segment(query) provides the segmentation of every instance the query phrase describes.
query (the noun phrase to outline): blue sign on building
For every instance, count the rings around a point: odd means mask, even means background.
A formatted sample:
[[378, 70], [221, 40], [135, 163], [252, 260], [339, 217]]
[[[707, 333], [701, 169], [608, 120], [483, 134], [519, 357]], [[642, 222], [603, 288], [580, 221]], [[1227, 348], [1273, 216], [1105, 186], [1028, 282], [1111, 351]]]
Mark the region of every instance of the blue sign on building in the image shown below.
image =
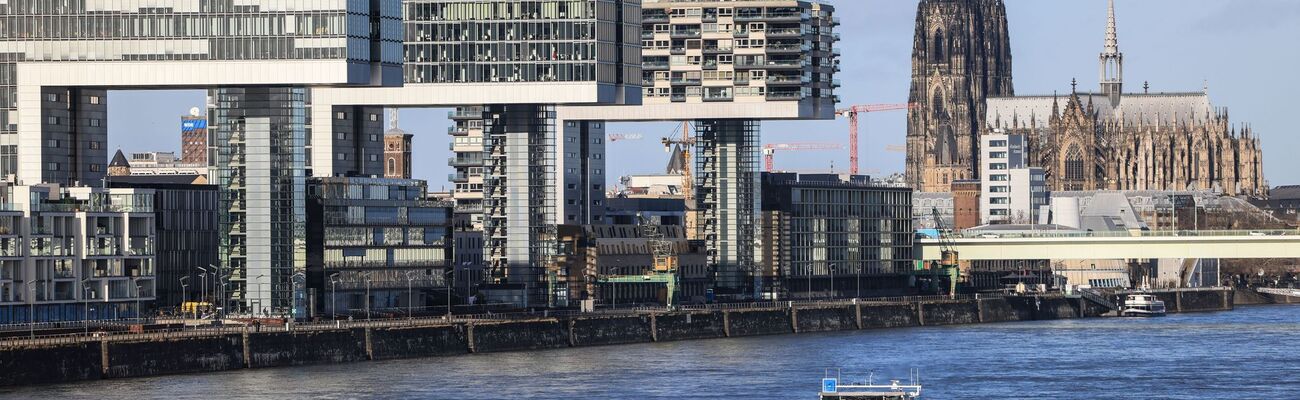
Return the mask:
[[837, 393], [837, 378], [824, 378], [822, 384], [823, 385], [822, 392], [825, 393]]
[[207, 121], [206, 119], [194, 119], [190, 120], [182, 120], [182, 131], [190, 131], [200, 129], [206, 129]]

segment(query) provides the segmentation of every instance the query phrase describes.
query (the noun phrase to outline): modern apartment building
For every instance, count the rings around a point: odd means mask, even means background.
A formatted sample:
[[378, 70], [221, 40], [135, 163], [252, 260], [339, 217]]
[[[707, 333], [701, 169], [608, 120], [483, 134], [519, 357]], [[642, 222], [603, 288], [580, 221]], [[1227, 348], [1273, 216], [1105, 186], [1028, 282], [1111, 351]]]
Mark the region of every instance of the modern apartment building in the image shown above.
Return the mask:
[[0, 211], [0, 323], [42, 322], [133, 317], [149, 313], [154, 299], [156, 283], [155, 251], [156, 235], [153, 210], [153, 191], [145, 189], [108, 189], [84, 187], [61, 187], [57, 185], [15, 186], [0, 183], [0, 193], [6, 208]]
[[307, 289], [300, 307], [304, 315], [366, 315], [367, 310], [389, 314], [426, 311], [428, 307], [446, 305], [451, 277], [451, 203], [426, 200], [427, 184], [422, 180], [346, 177], [310, 178], [309, 188], [306, 274], [303, 278]]
[[1028, 166], [1025, 150], [1025, 137], [1021, 135], [1009, 135], [995, 132], [981, 136], [981, 145], [980, 170], [982, 175], [979, 200], [980, 204], [980, 220], [982, 224], [1027, 224], [1038, 223], [1039, 208], [1048, 204], [1048, 194], [1046, 190], [1045, 173], [1042, 168]]
[[773, 271], [770, 286], [765, 286], [764, 297], [775, 299], [879, 296], [900, 294], [900, 288], [905, 288], [913, 260], [912, 193], [908, 188], [878, 186], [870, 184], [866, 176], [846, 176], [822, 174], [764, 173], [762, 207], [767, 219], [783, 229], [772, 231], [771, 238], [763, 241], [764, 253], [780, 256], [762, 259], [763, 269]]
[[[306, 87], [400, 85], [402, 60], [401, 5], [396, 1], [280, 0], [216, 1], [167, 0], [72, 1], [14, 0], [0, 2], [0, 25], [11, 30], [0, 39], [0, 94], [0, 140], [0, 176], [15, 175], [20, 184], [101, 185], [106, 163], [108, 89], [210, 89], [210, 159], [215, 171], [213, 181], [222, 187], [222, 265], [230, 274], [235, 300], [246, 310], [254, 302], [278, 315], [289, 311], [289, 277], [302, 271], [302, 222], [304, 143], [307, 135]], [[257, 300], [246, 289], [263, 287]]]
[[559, 120], [593, 122], [640, 121], [693, 121], [694, 203], [690, 207], [697, 214], [688, 230], [706, 242], [717, 281], [716, 293], [721, 298], [740, 299], [757, 297], [763, 290], [757, 276], [756, 243], [760, 229], [760, 121], [774, 119], [833, 119], [836, 103], [834, 74], [839, 70], [833, 6], [817, 2], [789, 0], [648, 0], [642, 3], [642, 105], [604, 107], [570, 106], [557, 109]]

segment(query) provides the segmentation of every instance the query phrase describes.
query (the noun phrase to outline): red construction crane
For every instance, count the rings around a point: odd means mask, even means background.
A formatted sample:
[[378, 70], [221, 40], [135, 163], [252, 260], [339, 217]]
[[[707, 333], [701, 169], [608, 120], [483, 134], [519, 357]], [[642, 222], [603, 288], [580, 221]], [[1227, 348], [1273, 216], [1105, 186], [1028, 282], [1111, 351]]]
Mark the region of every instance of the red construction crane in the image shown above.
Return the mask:
[[778, 144], [768, 144], [763, 147], [765, 170], [768, 172], [772, 172], [774, 168], [774, 155], [777, 150], [784, 151], [809, 151], [832, 150], [839, 150], [844, 148], [842, 144], [826, 143], [782, 143]]
[[836, 116], [848, 116], [850, 125], [849, 149], [850, 155], [850, 174], [858, 174], [858, 139], [859, 135], [858, 130], [858, 114], [862, 113], [905, 110], [912, 109], [919, 107], [919, 103], [901, 103], [899, 104], [884, 104], [854, 105], [844, 109], [840, 109], [836, 111]]

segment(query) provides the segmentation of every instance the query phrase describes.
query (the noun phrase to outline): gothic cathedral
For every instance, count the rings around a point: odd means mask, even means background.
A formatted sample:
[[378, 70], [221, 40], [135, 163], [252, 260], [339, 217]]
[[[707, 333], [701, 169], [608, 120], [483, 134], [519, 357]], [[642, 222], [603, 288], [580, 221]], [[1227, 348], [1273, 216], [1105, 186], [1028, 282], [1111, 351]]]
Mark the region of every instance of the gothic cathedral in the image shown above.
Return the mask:
[[909, 100], [912, 105], [908, 115], [906, 176], [910, 186], [921, 191], [948, 191], [952, 180], [977, 179], [978, 136], [984, 127], [986, 98], [990, 96], [1009, 96], [1014, 94], [1012, 83], [1012, 63], [1005, 7], [1001, 0], [922, 0], [918, 8], [912, 60], [913, 71]]
[[[988, 24], [972, 31], [1001, 31], [1000, 42], [984, 42], [983, 49], [997, 49], [1006, 46], [1006, 24], [1001, 1], [922, 0], [918, 16], [911, 101], [919, 103], [908, 125], [908, 180], [919, 191], [948, 191], [948, 181], [978, 177], [978, 148], [978, 139], [961, 139], [963, 126], [951, 118], [977, 118], [978, 132], [1022, 134], [1029, 138], [1026, 151], [1031, 166], [1044, 168], [1048, 190], [1214, 190], [1228, 195], [1267, 196], [1267, 182], [1263, 179], [1261, 141], [1247, 125], [1239, 129], [1230, 123], [1226, 109], [1213, 108], [1207, 90], [1187, 92], [1151, 92], [1147, 84], [1137, 93], [1124, 93], [1124, 54], [1120, 52], [1113, 0], [1110, 5], [1103, 50], [1099, 57], [1099, 91], [1081, 93], [1075, 84], [1068, 96], [1012, 96], [1009, 51], [990, 56], [975, 49], [944, 54], [954, 60], [966, 57], [983, 58], [983, 62], [967, 62], [963, 65], [993, 65], [1005, 62], [1005, 75], [991, 76], [978, 75], [989, 70], [969, 71], [946, 70], [925, 55], [935, 52], [924, 43], [936, 21], [965, 20]], [[977, 92], [978, 86], [970, 83], [966, 98], [922, 97], [917, 87], [943, 93], [953, 87], [933, 83], [936, 78], [941, 82], [972, 81], [1005, 82], [1005, 92], [986, 85], [987, 93]], [[945, 10], [964, 10], [964, 18], [943, 14]], [[996, 12], [1001, 18], [991, 22], [981, 13]], [[949, 143], [959, 149], [951, 152]]]

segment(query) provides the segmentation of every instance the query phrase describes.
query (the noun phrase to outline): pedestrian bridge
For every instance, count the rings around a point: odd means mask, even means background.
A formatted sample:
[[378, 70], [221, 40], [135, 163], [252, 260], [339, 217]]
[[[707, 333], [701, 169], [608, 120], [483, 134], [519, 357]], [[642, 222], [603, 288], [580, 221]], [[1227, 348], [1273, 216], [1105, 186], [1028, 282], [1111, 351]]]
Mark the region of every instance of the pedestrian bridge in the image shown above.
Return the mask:
[[[949, 240], [961, 260], [1071, 260], [1104, 259], [1238, 258], [1247, 259], [1270, 258], [1300, 258], [1300, 231], [1296, 230], [1250, 231], [1176, 231], [1108, 232], [1057, 232], [1047, 231], [1031, 233], [997, 234], [957, 234]], [[939, 260], [942, 246], [938, 238], [918, 236], [914, 243], [915, 253], [923, 260]]]

